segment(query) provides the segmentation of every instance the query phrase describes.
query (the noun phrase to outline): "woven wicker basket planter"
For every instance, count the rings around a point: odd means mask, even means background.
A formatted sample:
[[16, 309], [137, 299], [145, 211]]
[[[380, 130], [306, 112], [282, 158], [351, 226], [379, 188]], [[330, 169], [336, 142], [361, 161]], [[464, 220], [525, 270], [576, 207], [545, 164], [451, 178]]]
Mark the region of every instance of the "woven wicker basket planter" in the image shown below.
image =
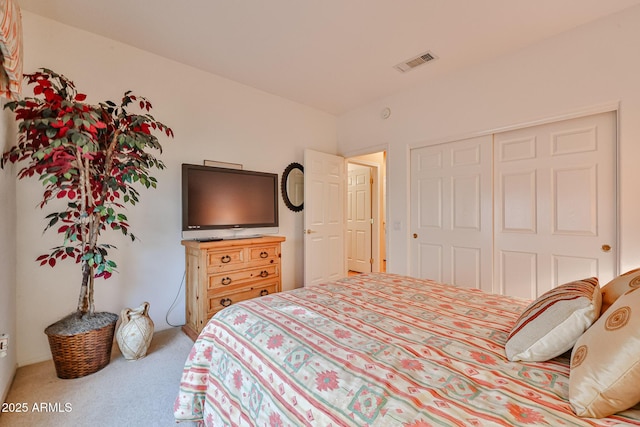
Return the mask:
[[100, 313], [108, 318], [109, 323], [99, 328], [71, 335], [62, 333], [55, 333], [54, 323], [45, 330], [49, 343], [57, 375], [60, 379], [70, 379], [82, 377], [97, 372], [110, 363], [114, 332], [118, 316], [112, 313]]

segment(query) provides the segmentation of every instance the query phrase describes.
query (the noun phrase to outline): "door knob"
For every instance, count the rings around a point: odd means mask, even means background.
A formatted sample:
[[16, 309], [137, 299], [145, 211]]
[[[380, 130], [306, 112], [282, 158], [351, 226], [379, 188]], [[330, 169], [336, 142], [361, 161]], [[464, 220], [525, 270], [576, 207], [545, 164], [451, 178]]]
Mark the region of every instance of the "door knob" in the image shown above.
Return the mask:
[[306, 229], [304, 232], [305, 234], [309, 234], [316, 233], [316, 231], [310, 229]]
[[611, 250], [611, 246], [607, 244], [603, 244], [601, 248], [603, 252], [609, 252]]
[[417, 233], [413, 233], [413, 238], [416, 239], [418, 238], [418, 234]]

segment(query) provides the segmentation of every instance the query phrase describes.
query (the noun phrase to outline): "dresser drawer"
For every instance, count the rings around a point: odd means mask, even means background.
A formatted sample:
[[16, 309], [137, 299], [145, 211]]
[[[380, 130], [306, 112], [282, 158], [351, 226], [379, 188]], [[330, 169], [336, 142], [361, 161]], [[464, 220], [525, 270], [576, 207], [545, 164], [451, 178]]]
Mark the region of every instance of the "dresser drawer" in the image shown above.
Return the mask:
[[231, 248], [224, 250], [207, 250], [207, 269], [209, 272], [213, 272], [237, 269], [238, 268], [242, 268], [245, 263], [245, 252], [243, 248]]
[[268, 280], [279, 276], [279, 265], [268, 265], [249, 269], [233, 271], [208, 276], [208, 289], [221, 291], [224, 289], [229, 289], [251, 282], [262, 280]]
[[263, 285], [257, 285], [253, 287], [249, 287], [243, 288], [235, 292], [226, 293], [222, 295], [210, 296], [208, 299], [208, 310], [209, 318], [213, 316], [218, 311], [233, 304], [246, 300], [278, 292], [277, 291], [277, 282], [270, 282]]
[[249, 248], [248, 262], [253, 263], [257, 261], [263, 261], [268, 262], [279, 257], [279, 245], [267, 245], [263, 246], [253, 247]]

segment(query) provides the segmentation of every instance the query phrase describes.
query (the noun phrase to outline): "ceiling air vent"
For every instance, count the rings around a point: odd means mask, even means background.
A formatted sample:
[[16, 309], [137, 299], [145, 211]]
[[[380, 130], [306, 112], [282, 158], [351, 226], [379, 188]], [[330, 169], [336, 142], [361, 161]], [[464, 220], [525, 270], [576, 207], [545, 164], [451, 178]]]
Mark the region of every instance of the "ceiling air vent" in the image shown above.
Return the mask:
[[426, 52], [418, 56], [405, 61], [398, 64], [394, 66], [395, 69], [403, 73], [411, 70], [417, 67], [433, 60], [437, 59], [437, 56], [430, 52]]

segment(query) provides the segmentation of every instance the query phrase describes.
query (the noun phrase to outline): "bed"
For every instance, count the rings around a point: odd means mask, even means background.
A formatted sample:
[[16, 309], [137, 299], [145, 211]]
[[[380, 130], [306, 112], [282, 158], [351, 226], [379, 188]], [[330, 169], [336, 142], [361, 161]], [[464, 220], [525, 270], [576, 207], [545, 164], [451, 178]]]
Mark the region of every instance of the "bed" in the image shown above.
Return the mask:
[[509, 362], [505, 356], [505, 342], [517, 319], [531, 302], [394, 274], [372, 273], [263, 297], [230, 306], [213, 317], [195, 342], [186, 362], [173, 412], [177, 421], [197, 421], [207, 426], [394, 426], [415, 427], [438, 426], [607, 426], [640, 425], [640, 406], [600, 419], [575, 417], [568, 400], [570, 354], [566, 353], [545, 362]]

